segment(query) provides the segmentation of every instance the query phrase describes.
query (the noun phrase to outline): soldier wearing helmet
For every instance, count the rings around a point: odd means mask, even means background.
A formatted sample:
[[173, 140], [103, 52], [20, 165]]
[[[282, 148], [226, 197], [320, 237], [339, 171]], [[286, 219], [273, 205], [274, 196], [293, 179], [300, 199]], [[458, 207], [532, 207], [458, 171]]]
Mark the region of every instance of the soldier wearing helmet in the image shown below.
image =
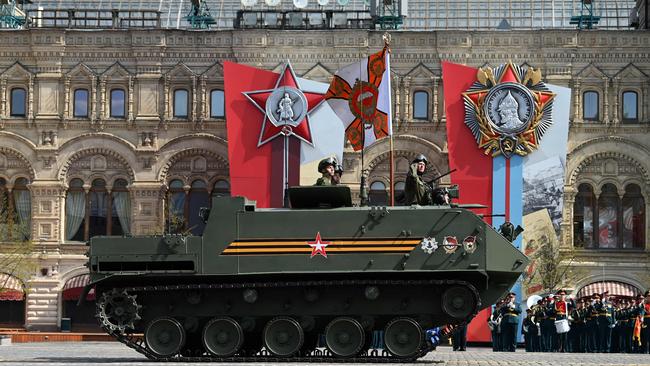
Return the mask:
[[419, 205], [432, 205], [432, 186], [422, 181], [422, 176], [426, 170], [428, 161], [424, 155], [420, 154], [412, 161], [406, 177], [404, 195], [405, 195], [406, 205], [418, 204]]
[[326, 186], [335, 185], [339, 183], [335, 179], [336, 169], [337, 163], [336, 159], [330, 157], [325, 159], [321, 160], [318, 165], [318, 171], [323, 175], [319, 178], [318, 178], [315, 185], [320, 186]]

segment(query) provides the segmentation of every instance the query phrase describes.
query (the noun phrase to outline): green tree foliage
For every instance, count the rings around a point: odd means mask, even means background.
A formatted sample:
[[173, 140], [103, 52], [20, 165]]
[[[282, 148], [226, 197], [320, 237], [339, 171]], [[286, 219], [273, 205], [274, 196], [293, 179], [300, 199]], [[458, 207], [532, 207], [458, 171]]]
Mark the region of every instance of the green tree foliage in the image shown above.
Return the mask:
[[[36, 263], [34, 255], [34, 247], [30, 237], [30, 229], [27, 224], [22, 223], [18, 220], [14, 211], [9, 204], [9, 195], [5, 192], [1, 192], [5, 194], [0, 194], [0, 272], [17, 278], [26, 284], [28, 279], [33, 275], [36, 269]], [[0, 281], [0, 291], [5, 290], [8, 279], [5, 281]]]

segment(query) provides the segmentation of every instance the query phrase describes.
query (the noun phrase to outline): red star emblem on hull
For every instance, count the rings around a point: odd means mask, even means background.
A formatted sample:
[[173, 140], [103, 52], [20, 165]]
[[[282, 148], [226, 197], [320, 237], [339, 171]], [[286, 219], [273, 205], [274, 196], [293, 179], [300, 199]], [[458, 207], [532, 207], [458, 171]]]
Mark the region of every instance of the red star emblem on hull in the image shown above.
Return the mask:
[[320, 232], [318, 232], [316, 236], [315, 241], [307, 242], [308, 245], [312, 247], [311, 257], [309, 258], [312, 258], [317, 255], [320, 255], [326, 258], [327, 258], [327, 254], [325, 248], [332, 242], [326, 241], [322, 241], [320, 234]]
[[[272, 140], [278, 136], [295, 136], [304, 142], [313, 145], [312, 135], [309, 120], [310, 113], [324, 101], [324, 94], [320, 93], [303, 91], [295, 74], [288, 60], [277, 80], [275, 87], [271, 89], [243, 92], [243, 93], [264, 115], [260, 137], [258, 143], [258, 147]], [[306, 113], [303, 119], [297, 122], [294, 127], [288, 124], [280, 125], [276, 125], [271, 121], [267, 112], [267, 104], [271, 95], [279, 89], [283, 90], [286, 88], [290, 88], [297, 91], [303, 95], [306, 102]]]

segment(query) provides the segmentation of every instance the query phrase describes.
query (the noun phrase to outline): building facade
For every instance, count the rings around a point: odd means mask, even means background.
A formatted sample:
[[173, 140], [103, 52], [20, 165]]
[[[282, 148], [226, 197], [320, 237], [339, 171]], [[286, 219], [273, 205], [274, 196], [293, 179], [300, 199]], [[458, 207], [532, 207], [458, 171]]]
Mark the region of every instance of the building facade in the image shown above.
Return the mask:
[[[203, 230], [196, 214], [200, 206], [208, 206], [212, 195], [229, 194], [228, 160], [224, 106], [222, 61], [228, 60], [276, 71], [288, 57], [301, 77], [328, 82], [339, 67], [355, 61], [383, 47], [381, 31], [193, 31], [154, 29], [105, 30], [92, 32], [60, 29], [0, 31], [0, 189], [15, 220], [28, 228], [25, 235], [33, 244], [38, 270], [28, 279], [23, 318], [13, 318], [30, 329], [59, 329], [62, 317], [75, 317], [72, 291], [84, 283], [79, 278], [87, 272], [84, 241], [95, 235], [150, 234], [188, 230], [198, 234]], [[392, 65], [397, 192], [402, 189], [408, 164], [420, 152], [432, 162], [431, 176], [448, 170], [441, 67], [441, 59], [472, 66], [497, 65], [510, 61], [542, 68], [547, 83], [573, 88], [561, 244], [564, 249], [575, 248], [577, 265], [587, 273], [572, 285], [577, 290], [597, 281], [623, 282], [639, 290], [650, 287], [650, 217], [650, 33], [641, 31], [582, 31], [568, 30], [467, 32], [450, 30], [433, 32], [393, 32]], [[388, 142], [380, 140], [366, 150], [363, 170], [359, 154], [347, 149], [344, 156], [344, 182], [357, 189], [361, 173], [367, 177], [372, 203], [386, 202], [389, 181]]]

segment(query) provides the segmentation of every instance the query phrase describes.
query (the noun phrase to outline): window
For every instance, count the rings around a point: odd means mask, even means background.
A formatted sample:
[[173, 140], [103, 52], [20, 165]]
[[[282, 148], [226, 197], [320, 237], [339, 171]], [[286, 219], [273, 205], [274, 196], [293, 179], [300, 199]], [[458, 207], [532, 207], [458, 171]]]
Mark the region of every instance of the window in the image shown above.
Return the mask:
[[10, 115], [14, 117], [26, 117], [26, 90], [22, 88], [13, 88], [11, 91]]
[[69, 186], [66, 198], [66, 220], [65, 239], [73, 241], [81, 241], [85, 240], [84, 230], [85, 224], [85, 217], [86, 195], [83, 188], [83, 181], [80, 179], [73, 179], [69, 184]]
[[167, 220], [166, 225], [168, 233], [182, 233], [185, 227], [185, 192], [183, 188], [183, 182], [180, 180], [172, 180], [169, 184], [169, 189], [167, 193]]
[[592, 186], [589, 184], [584, 183], [579, 185], [574, 205], [574, 216], [573, 220], [574, 226], [574, 246], [576, 247], [593, 248], [595, 243], [593, 234], [594, 232], [593, 222], [594, 217], [595, 195]]
[[401, 182], [396, 182], [394, 186], [394, 197], [395, 205], [401, 206], [405, 204], [405, 198], [404, 194], [405, 186], [405, 182], [399, 181]]
[[622, 121], [629, 123], [638, 123], [638, 94], [633, 91], [627, 91], [622, 94], [623, 99], [622, 108]]
[[210, 116], [212, 118], [222, 118], [225, 116], [224, 107], [225, 106], [224, 91], [222, 90], [212, 90], [210, 99], [211, 103]]
[[31, 196], [27, 186], [28, 180], [24, 178], [20, 178], [16, 179], [12, 192], [7, 189], [7, 182], [4, 178], [0, 178], [0, 241], [19, 241], [28, 240], [31, 235]]
[[382, 206], [386, 206], [388, 202], [388, 194], [386, 190], [386, 187], [384, 183], [379, 181], [374, 181], [370, 186], [370, 190], [368, 198], [371, 205]]
[[78, 89], [74, 91], [73, 112], [73, 117], [88, 117], [88, 98], [89, 94], [87, 89]]
[[625, 188], [625, 193], [621, 199], [615, 185], [608, 183], [602, 186], [600, 196], [596, 199], [592, 185], [584, 183], [578, 187], [578, 192], [574, 206], [574, 246], [592, 249], [643, 249], [645, 245], [645, 201], [637, 184], [628, 184]]
[[110, 117], [115, 118], [125, 118], [125, 91], [122, 89], [111, 89], [110, 106]]
[[215, 197], [226, 196], [230, 196], [230, 186], [228, 181], [224, 180], [219, 180], [213, 185], [212, 196]]
[[174, 91], [174, 117], [179, 118], [187, 118], [188, 116], [189, 92], [184, 89], [178, 89]]
[[415, 91], [413, 99], [413, 118], [418, 119], [429, 120], [428, 113], [428, 109], [429, 101], [428, 103], [429, 94], [425, 91]]
[[200, 209], [209, 207], [209, 197], [206, 183], [201, 180], [196, 180], [192, 182], [189, 194], [189, 210], [187, 220], [189, 224], [189, 229], [193, 235], [201, 235], [205, 227], [205, 224], [200, 217], [199, 214]]
[[588, 91], [583, 93], [583, 120], [595, 120], [593, 121], [599, 120], [599, 96], [597, 92], [592, 91]]
[[601, 193], [598, 199], [598, 229], [597, 236], [599, 248], [617, 248], [620, 234], [619, 225], [619, 217], [618, 213], [620, 209], [620, 201], [616, 187], [612, 184], [605, 184], [602, 188]]
[[92, 182], [89, 194], [89, 207], [90, 211], [88, 214], [89, 230], [89, 234], [88, 238], [99, 235], [107, 235], [108, 233], [107, 229], [108, 221], [108, 194], [106, 188], [106, 182], [102, 179], [96, 179]]
[[131, 209], [129, 194], [127, 188], [128, 182], [123, 179], [117, 179], [109, 193], [104, 179], [93, 179], [89, 192], [85, 192], [82, 179], [75, 178], [70, 181], [66, 199], [66, 226], [65, 239], [72, 241], [85, 241], [94, 236], [101, 235], [122, 235], [130, 233]]
[[[190, 186], [189, 191], [186, 193], [182, 180], [175, 179], [170, 182], [168, 186], [167, 199], [167, 216], [166, 220], [167, 230], [171, 233], [182, 233], [188, 231], [194, 235], [201, 235], [206, 225], [199, 216], [200, 209], [210, 207], [210, 196], [205, 181], [198, 179], [193, 181]], [[229, 194], [229, 183], [221, 179], [215, 184], [215, 188], [212, 193], [213, 196], [222, 195], [220, 193]]]
[[622, 232], [623, 240], [623, 248], [643, 249], [645, 242], [645, 200], [641, 193], [641, 188], [635, 184], [628, 184], [625, 188], [625, 193], [622, 200], [622, 207], [623, 228]]

